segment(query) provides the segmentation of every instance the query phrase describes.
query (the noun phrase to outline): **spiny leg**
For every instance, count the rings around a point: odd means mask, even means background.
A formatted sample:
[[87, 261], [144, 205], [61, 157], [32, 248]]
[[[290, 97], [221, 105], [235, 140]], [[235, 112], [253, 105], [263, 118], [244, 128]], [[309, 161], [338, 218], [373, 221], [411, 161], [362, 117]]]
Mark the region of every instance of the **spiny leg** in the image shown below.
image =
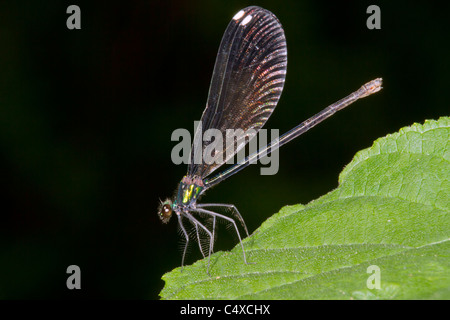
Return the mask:
[[203, 258], [205, 258], [205, 253], [204, 255], [203, 249], [201, 245], [201, 239], [199, 235], [198, 225], [195, 222], [194, 226], [195, 224], [196, 233], [199, 246], [200, 251], [202, 254]]
[[[208, 235], [210, 238], [210, 247], [208, 257], [208, 261], [207, 272], [209, 276], [210, 257], [212, 252], [211, 251], [211, 242], [213, 241], [212, 234], [210, 231], [191, 214], [187, 212], [182, 213], [188, 218], [191, 222], [192, 223], [197, 226], [197, 225], [201, 227]], [[198, 240], [200, 240], [199, 238]], [[202, 253], [203, 255], [203, 252]]]
[[233, 224], [239, 239], [240, 243], [243, 253], [244, 260], [245, 264], [249, 264], [248, 263], [246, 259], [246, 256], [242, 241], [239, 231], [235, 222], [232, 218], [226, 216], [212, 211], [200, 208], [199, 209], [197, 205], [197, 208], [194, 210], [193, 211], [201, 213], [210, 214], [208, 215], [216, 216], [220, 218], [224, 219], [232, 223]]
[[215, 240], [215, 228], [216, 218], [217, 217], [213, 216], [213, 220], [212, 233], [212, 237], [213, 239], [210, 244], [211, 248], [211, 252], [214, 252], [213, 249], [214, 244]]
[[183, 252], [182, 258], [182, 262], [181, 267], [182, 265], [182, 271], [184, 266], [184, 261], [188, 245], [189, 241], [189, 237], [187, 232], [185, 229], [183, 223], [182, 225], [182, 220], [181, 215], [177, 215], [178, 219], [179, 225], [181, 229], [184, 234], [186, 241], [185, 246]]
[[230, 208], [233, 214], [237, 217], [241, 224], [244, 228], [247, 235], [248, 237], [249, 235], [249, 233], [244, 220], [241, 215], [236, 206], [232, 204], [228, 204], [210, 203], [204, 203], [202, 204], [197, 204], [196, 206], [197, 208], [214, 207], [223, 207]]

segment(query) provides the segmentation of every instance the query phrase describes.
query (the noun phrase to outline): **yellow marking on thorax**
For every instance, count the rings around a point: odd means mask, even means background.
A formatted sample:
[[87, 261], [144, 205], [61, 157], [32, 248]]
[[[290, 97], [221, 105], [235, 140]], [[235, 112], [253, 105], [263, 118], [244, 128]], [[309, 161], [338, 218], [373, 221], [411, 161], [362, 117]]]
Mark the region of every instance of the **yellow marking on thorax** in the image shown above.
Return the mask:
[[194, 188], [194, 184], [190, 184], [192, 185], [189, 185], [187, 189], [184, 191], [183, 198], [183, 203], [188, 203], [189, 201], [192, 197], [193, 190]]

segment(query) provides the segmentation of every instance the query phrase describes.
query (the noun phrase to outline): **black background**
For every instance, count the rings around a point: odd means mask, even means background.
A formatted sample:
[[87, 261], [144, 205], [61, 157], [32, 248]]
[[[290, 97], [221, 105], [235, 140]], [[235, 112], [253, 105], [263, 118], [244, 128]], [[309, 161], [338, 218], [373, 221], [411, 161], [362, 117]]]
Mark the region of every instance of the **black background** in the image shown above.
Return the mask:
[[[181, 264], [181, 255], [176, 221], [163, 226], [155, 213], [159, 200], [171, 196], [186, 169], [185, 165], [175, 166], [171, 161], [171, 133], [179, 127], [193, 131], [193, 121], [199, 119], [204, 108], [216, 54], [223, 33], [232, 16], [247, 5], [259, 5], [275, 13], [284, 27], [288, 46], [288, 71], [283, 95], [266, 128], [277, 128], [283, 133], [331, 103], [345, 96], [373, 78], [384, 77], [384, 90], [350, 107], [280, 150], [280, 170], [276, 176], [260, 176], [258, 166], [252, 166], [208, 192], [202, 202], [234, 203], [243, 215], [251, 232], [284, 205], [309, 202], [337, 187], [338, 174], [358, 150], [372, 146], [373, 140], [413, 123], [448, 115], [449, 57], [448, 10], [429, 2], [349, 1], [148, 1], [1, 1], [0, 6], [0, 174], [1, 181], [0, 262], [0, 299], [47, 298], [133, 298], [156, 299], [163, 286], [162, 275]], [[66, 289], [66, 268], [73, 264], [81, 266], [81, 290]], [[68, 30], [66, 9], [71, 3], [81, 7], [81, 30]], [[368, 30], [366, 9], [371, 3], [381, 7], [381, 30]], [[217, 246], [229, 250], [236, 243], [232, 235], [222, 231]], [[187, 262], [194, 262], [200, 256], [194, 246]]]

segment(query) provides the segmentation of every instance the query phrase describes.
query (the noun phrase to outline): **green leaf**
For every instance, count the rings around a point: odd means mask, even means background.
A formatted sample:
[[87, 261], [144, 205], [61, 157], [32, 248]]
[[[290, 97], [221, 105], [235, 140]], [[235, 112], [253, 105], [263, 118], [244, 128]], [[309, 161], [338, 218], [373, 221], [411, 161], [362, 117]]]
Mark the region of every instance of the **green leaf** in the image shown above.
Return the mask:
[[[166, 284], [160, 295], [164, 299], [450, 299], [450, 245], [449, 241], [450, 221], [448, 215], [450, 208], [450, 118], [444, 117], [436, 121], [426, 121], [423, 125], [417, 124], [402, 129], [398, 132], [376, 140], [372, 147], [359, 152], [340, 175], [338, 188], [305, 206], [299, 205], [284, 207], [281, 211], [270, 218], [244, 242], [248, 260], [255, 264], [244, 264], [239, 244], [230, 252], [218, 252], [211, 256], [210, 275], [206, 272], [207, 259], [201, 260], [190, 266], [178, 268], [163, 276]], [[381, 286], [378, 290], [370, 285], [377, 283]], [[379, 272], [370, 270], [369, 266], [375, 266]], [[375, 279], [379, 274], [379, 282]]]

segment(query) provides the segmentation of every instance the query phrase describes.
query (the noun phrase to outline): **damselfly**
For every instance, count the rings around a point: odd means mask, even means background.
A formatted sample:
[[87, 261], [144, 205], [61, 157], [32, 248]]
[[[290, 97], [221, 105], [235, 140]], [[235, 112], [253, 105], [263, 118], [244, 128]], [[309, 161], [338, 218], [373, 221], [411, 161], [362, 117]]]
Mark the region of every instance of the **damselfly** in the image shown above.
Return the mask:
[[[163, 223], [167, 223], [174, 212], [178, 219], [179, 226], [186, 240], [182, 258], [183, 265], [190, 236], [186, 228], [186, 223], [190, 224], [197, 239], [201, 253], [205, 258], [207, 250], [208, 262], [207, 272], [209, 273], [209, 259], [213, 251], [217, 218], [232, 224], [238, 236], [246, 265], [247, 260], [240, 233], [234, 218], [211, 210], [218, 207], [227, 208], [241, 224], [248, 236], [249, 234], [243, 218], [235, 206], [231, 204], [207, 203], [199, 204], [198, 200], [207, 190], [241, 170], [261, 157], [267, 155], [276, 149], [299, 136], [319, 123], [357, 100], [381, 90], [382, 79], [378, 78], [367, 83], [358, 90], [326, 108], [238, 163], [219, 173], [211, 174], [238, 153], [263, 126], [270, 116], [278, 103], [284, 85], [287, 63], [286, 41], [283, 29], [276, 16], [269, 11], [259, 7], [252, 6], [239, 11], [230, 22], [221, 41], [213, 73], [206, 107], [201, 118], [199, 129], [195, 132], [187, 174], [183, 177], [173, 198], [161, 202], [158, 214]], [[235, 139], [231, 149], [225, 137], [218, 146], [216, 141], [203, 142], [202, 131], [216, 128], [226, 137], [230, 129], [241, 129], [245, 132], [252, 132], [244, 142]], [[222, 150], [213, 154], [214, 158], [222, 161], [196, 161], [198, 153], [203, 154], [207, 149]], [[210, 220], [209, 228], [199, 220], [206, 215]], [[206, 234], [208, 244], [203, 248], [201, 234]], [[213, 143], [219, 148], [210, 148]]]

